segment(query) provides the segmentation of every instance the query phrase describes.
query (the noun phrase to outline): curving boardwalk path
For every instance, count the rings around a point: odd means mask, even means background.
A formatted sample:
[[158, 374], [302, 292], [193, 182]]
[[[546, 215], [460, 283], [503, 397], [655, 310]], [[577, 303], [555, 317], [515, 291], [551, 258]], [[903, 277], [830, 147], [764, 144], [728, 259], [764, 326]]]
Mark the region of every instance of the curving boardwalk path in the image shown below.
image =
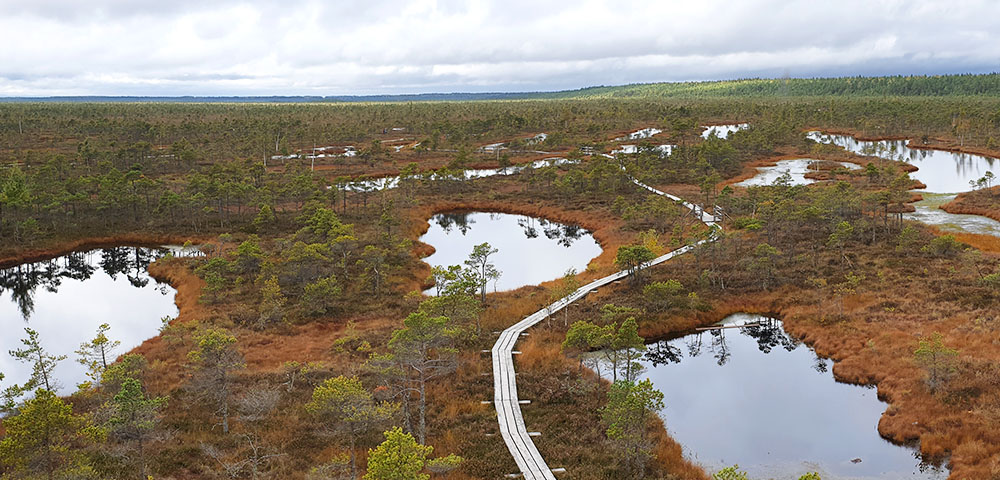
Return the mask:
[[[587, 284], [565, 297], [538, 311], [503, 331], [491, 351], [494, 383], [494, 404], [501, 434], [523, 477], [532, 480], [538, 479], [555, 480], [554, 474], [541, 455], [526, 429], [517, 392], [516, 376], [513, 361], [513, 348], [522, 333], [543, 320], [600, 287], [628, 276], [628, 271], [620, 271]], [[715, 227], [717, 219], [711, 214], [705, 213], [701, 206], [690, 203], [640, 182], [626, 172], [630, 179], [637, 185], [655, 194], [667, 197], [681, 203], [703, 222], [711, 227]], [[646, 268], [659, 264], [690, 251], [700, 245], [716, 239], [714, 232], [709, 238], [674, 250], [649, 262], [640, 268]]]

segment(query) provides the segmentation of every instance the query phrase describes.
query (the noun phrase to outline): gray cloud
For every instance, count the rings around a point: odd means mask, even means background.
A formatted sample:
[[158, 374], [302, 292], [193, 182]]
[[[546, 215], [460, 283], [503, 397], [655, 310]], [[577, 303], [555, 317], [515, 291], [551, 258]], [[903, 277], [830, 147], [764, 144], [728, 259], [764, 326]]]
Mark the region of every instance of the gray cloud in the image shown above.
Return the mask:
[[861, 1], [816, 2], [804, 0], [686, 1], [583, 0], [571, 3], [530, 0], [379, 0], [357, 1], [283, 0], [91, 0], [0, 0], [0, 95], [196, 95], [406, 93], [437, 91], [551, 90], [603, 84], [791, 75], [795, 76], [983, 72], [1000, 70], [1000, 31], [994, 27], [1000, 3], [986, 0], [924, 1]]

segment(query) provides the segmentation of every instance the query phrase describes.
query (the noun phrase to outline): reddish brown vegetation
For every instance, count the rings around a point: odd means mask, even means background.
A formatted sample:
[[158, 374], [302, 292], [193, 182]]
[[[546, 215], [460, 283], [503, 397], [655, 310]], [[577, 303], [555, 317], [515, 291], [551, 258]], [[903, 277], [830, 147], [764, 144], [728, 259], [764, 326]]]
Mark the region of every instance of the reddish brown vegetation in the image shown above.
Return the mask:
[[939, 207], [949, 213], [958, 214], [968, 214], [984, 216], [995, 220], [1000, 221], [1000, 184], [987, 190], [980, 190], [958, 194], [955, 199], [948, 203]]

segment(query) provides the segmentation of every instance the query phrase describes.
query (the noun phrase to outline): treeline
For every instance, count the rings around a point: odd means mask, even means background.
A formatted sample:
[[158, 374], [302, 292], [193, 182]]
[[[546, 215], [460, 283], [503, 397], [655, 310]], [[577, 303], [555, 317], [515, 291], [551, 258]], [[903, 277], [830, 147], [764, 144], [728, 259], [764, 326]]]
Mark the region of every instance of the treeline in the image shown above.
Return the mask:
[[610, 98], [655, 97], [698, 98], [707, 97], [812, 96], [1000, 96], [1000, 73], [985, 74], [932, 75], [866, 77], [800, 78], [766, 79], [757, 78], [717, 81], [693, 82], [673, 82], [585, 88], [578, 90], [537, 94], [541, 98]]
[[460, 92], [381, 95], [204, 97], [192, 96], [166, 97], [116, 96], [9, 97], [0, 99], [0, 103], [21, 103], [25, 102], [66, 103], [313, 103], [317, 102], [338, 103], [369, 102], [374, 103], [409, 102], [454, 102], [511, 100], [654, 97], [694, 98], [711, 97], [780, 96], [991, 96], [1000, 95], [1000, 73], [979, 74], [866, 76], [811, 78], [753, 78], [713, 81], [689, 82], [670, 82], [588, 87], [579, 89], [547, 92]]
[[[382, 152], [372, 142], [403, 137], [421, 143], [421, 153], [464, 148], [472, 150], [487, 143], [525, 138], [543, 132], [559, 137], [545, 141], [544, 150], [567, 149], [586, 143], [600, 143], [639, 126], [667, 126], [678, 132], [695, 133], [699, 123], [727, 121], [759, 124], [779, 122], [797, 128], [819, 127], [838, 128], [851, 127], [867, 135], [935, 136], [959, 140], [966, 146], [989, 146], [1000, 140], [1000, 99], [987, 96], [903, 97], [892, 96], [874, 101], [868, 97], [830, 94], [812, 97], [779, 98], [762, 96], [750, 98], [668, 98], [646, 95], [629, 98], [592, 98], [581, 100], [543, 100], [499, 102], [463, 102], [372, 104], [237, 104], [101, 103], [97, 104], [45, 103], [0, 104], [0, 164], [36, 165], [51, 155], [63, 155], [72, 163], [91, 165], [100, 159], [124, 163], [160, 163], [176, 169], [181, 165], [235, 159], [253, 159], [263, 164], [276, 155], [335, 144], [356, 146], [362, 155], [369, 149], [373, 153], [363, 161], [385, 161], [416, 152]], [[406, 129], [401, 133], [391, 133], [393, 128]], [[675, 124], [689, 127], [679, 130]]]

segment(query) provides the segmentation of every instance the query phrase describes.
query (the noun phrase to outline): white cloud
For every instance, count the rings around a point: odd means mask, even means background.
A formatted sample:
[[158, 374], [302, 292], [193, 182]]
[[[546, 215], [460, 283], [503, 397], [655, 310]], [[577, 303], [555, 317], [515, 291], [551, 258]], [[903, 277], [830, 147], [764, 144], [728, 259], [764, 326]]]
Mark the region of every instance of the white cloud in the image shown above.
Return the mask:
[[974, 72], [1000, 70], [1000, 30], [994, 28], [1000, 3], [991, 1], [845, 1], [767, 0], [641, 1], [581, 0], [577, 2], [421, 0], [408, 1], [230, 0], [163, 0], [0, 0], [0, 95], [195, 95], [392, 93], [442, 91], [545, 90], [618, 83], [789, 75], [794, 76]]

